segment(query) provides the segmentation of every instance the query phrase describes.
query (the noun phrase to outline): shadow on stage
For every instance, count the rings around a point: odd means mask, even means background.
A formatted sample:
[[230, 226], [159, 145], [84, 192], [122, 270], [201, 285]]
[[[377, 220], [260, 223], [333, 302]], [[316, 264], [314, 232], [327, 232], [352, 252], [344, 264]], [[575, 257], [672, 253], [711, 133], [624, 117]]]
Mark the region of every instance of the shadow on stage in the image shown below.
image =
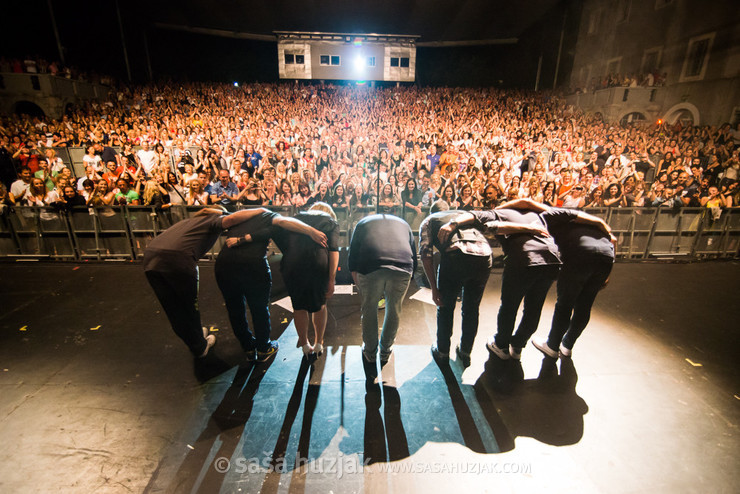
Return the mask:
[[588, 411], [587, 403], [575, 392], [578, 376], [572, 359], [566, 358], [560, 360], [560, 367], [558, 371], [558, 360], [543, 356], [538, 378], [524, 380], [520, 361], [513, 359], [503, 361], [491, 355], [485, 365], [485, 369], [474, 385], [476, 395], [502, 453], [514, 449], [516, 437], [530, 437], [549, 445], [560, 446], [577, 444], [583, 436], [583, 417]]
[[[332, 365], [341, 365], [341, 379], [322, 381], [327, 358], [320, 359], [312, 365], [302, 358], [294, 383], [287, 379], [259, 386], [272, 363], [242, 365], [195, 443], [197, 448], [188, 452], [174, 478], [174, 492], [218, 492], [224, 485], [232, 487], [241, 482], [264, 493], [278, 492], [286, 474], [291, 476], [291, 491], [306, 485], [307, 466], [327, 458], [352, 459], [360, 472], [363, 465], [404, 460], [428, 443], [461, 444], [476, 453], [493, 454], [514, 449], [516, 437], [527, 436], [547, 444], [560, 446], [577, 443], [583, 435], [583, 416], [588, 410], [586, 403], [576, 393], [577, 374], [571, 359], [556, 360], [544, 357], [538, 378], [524, 380], [521, 364], [516, 360], [503, 361], [491, 356], [474, 386], [461, 384], [463, 369], [456, 363], [431, 361], [412, 376], [404, 375], [398, 388], [393, 361], [379, 370], [375, 365], [363, 361], [364, 380], [345, 378], [347, 354], [346, 346], [334, 354]], [[257, 476], [246, 480], [239, 472], [219, 471], [218, 458], [239, 459], [261, 465]], [[269, 374], [291, 372], [284, 366], [274, 366]]]
[[[220, 403], [211, 415], [203, 431], [195, 441], [196, 448], [191, 449], [185, 458], [175, 476], [176, 484], [172, 490], [176, 492], [191, 492], [196, 485], [199, 492], [219, 492], [227, 471], [222, 472], [217, 468], [210, 468], [215, 458], [231, 458], [239, 445], [245, 425], [251, 416], [255, 397], [261, 382], [274, 360], [263, 363], [249, 362], [239, 366], [230, 387], [226, 391]], [[217, 372], [227, 365], [223, 360], [213, 357], [196, 366], [196, 371], [211, 374]]]

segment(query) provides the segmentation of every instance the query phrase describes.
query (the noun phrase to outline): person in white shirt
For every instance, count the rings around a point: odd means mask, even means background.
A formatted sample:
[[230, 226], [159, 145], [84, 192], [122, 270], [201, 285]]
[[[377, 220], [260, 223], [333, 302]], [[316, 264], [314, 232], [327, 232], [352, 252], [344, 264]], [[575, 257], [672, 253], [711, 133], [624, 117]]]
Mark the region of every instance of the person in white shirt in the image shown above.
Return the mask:
[[30, 168], [24, 166], [19, 173], [19, 179], [11, 184], [10, 193], [15, 201], [17, 204], [28, 194], [33, 176]]
[[148, 141], [143, 141], [141, 150], [137, 151], [136, 156], [140, 164], [144, 171], [147, 175], [151, 175], [157, 161], [155, 151], [150, 149]]

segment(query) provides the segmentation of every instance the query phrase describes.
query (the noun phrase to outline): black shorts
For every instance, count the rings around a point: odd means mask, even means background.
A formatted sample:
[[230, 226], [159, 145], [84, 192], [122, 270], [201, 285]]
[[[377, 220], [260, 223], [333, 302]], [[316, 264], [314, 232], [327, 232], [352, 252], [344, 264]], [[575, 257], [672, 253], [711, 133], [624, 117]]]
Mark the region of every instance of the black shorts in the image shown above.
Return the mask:
[[281, 270], [286, 288], [291, 299], [291, 302], [294, 310], [305, 310], [312, 313], [319, 311], [326, 302], [326, 294], [328, 287], [328, 266], [314, 265], [304, 266], [285, 267]]

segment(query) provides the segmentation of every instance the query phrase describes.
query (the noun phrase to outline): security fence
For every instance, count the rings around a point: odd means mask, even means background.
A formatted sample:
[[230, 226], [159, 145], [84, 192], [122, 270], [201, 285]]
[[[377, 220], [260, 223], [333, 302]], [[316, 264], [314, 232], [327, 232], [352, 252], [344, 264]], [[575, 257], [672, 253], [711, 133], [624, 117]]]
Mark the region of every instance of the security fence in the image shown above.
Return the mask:
[[[98, 208], [78, 207], [66, 210], [44, 207], [21, 207], [5, 208], [0, 216], [0, 258], [9, 259], [98, 260], [139, 260], [150, 241], [171, 225], [197, 212], [201, 206], [176, 206], [163, 210], [142, 206], [107, 206]], [[611, 227], [618, 240], [617, 255], [619, 259], [672, 259], [733, 258], [738, 256], [740, 244], [740, 208], [725, 209], [718, 216], [709, 208], [599, 208], [586, 211], [604, 219]], [[353, 208], [336, 208], [340, 231], [340, 247], [347, 247], [355, 224], [362, 218], [376, 212], [375, 207]], [[424, 215], [398, 207], [383, 211], [404, 218], [416, 233]], [[297, 210], [292, 207], [269, 207], [273, 211], [291, 217]], [[212, 260], [223, 245], [220, 240], [207, 255]]]

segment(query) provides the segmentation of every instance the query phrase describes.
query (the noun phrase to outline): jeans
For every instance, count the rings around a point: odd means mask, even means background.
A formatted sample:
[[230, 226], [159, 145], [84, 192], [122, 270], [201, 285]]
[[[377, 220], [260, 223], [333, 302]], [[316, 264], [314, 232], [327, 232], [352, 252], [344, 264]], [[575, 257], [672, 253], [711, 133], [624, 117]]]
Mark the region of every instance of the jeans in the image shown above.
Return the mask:
[[[269, 302], [271, 287], [271, 273], [266, 257], [246, 263], [228, 263], [218, 264], [215, 274], [218, 285], [223, 295], [232, 329], [236, 337], [245, 351], [255, 350], [266, 351], [271, 327], [270, 321]], [[250, 332], [246, 314], [246, 306], [249, 307], [254, 325], [254, 333]]]
[[591, 308], [598, 293], [609, 276], [613, 267], [613, 263], [609, 261], [596, 261], [588, 263], [567, 264], [563, 266], [557, 285], [557, 300], [553, 316], [552, 324], [548, 339], [548, 346], [553, 349], [558, 349], [561, 343], [570, 350], [587, 325], [590, 319]]
[[378, 303], [384, 297], [386, 302], [385, 315], [380, 340], [380, 352], [381, 360], [385, 360], [390, 356], [399, 325], [400, 315], [404, 298], [412, 275], [408, 272], [386, 269], [379, 269], [364, 275], [358, 273], [358, 286], [361, 299], [363, 344], [365, 356], [370, 360], [374, 360], [378, 349]]
[[[505, 350], [510, 345], [516, 348], [523, 348], [537, 328], [542, 308], [549, 288], [558, 275], [559, 265], [546, 265], [525, 267], [513, 266], [506, 264], [502, 276], [501, 301], [498, 316], [498, 329], [495, 338], [496, 346]], [[518, 310], [523, 299], [524, 303], [523, 315], [515, 334], [512, 336]]]
[[198, 303], [198, 289], [199, 283], [197, 266], [191, 271], [174, 271], [170, 272], [154, 271], [145, 271], [146, 276], [167, 316], [174, 331], [188, 347], [194, 356], [202, 355], [207, 346], [203, 333]]
[[440, 352], [450, 354], [450, 341], [453, 329], [453, 322], [457, 296], [462, 288], [462, 334], [460, 348], [464, 354], [470, 354], [477, 333], [479, 320], [479, 307], [490, 273], [490, 257], [466, 255], [458, 251], [443, 254], [438, 269], [437, 281], [441, 298], [442, 305], [437, 308], [437, 347]]

